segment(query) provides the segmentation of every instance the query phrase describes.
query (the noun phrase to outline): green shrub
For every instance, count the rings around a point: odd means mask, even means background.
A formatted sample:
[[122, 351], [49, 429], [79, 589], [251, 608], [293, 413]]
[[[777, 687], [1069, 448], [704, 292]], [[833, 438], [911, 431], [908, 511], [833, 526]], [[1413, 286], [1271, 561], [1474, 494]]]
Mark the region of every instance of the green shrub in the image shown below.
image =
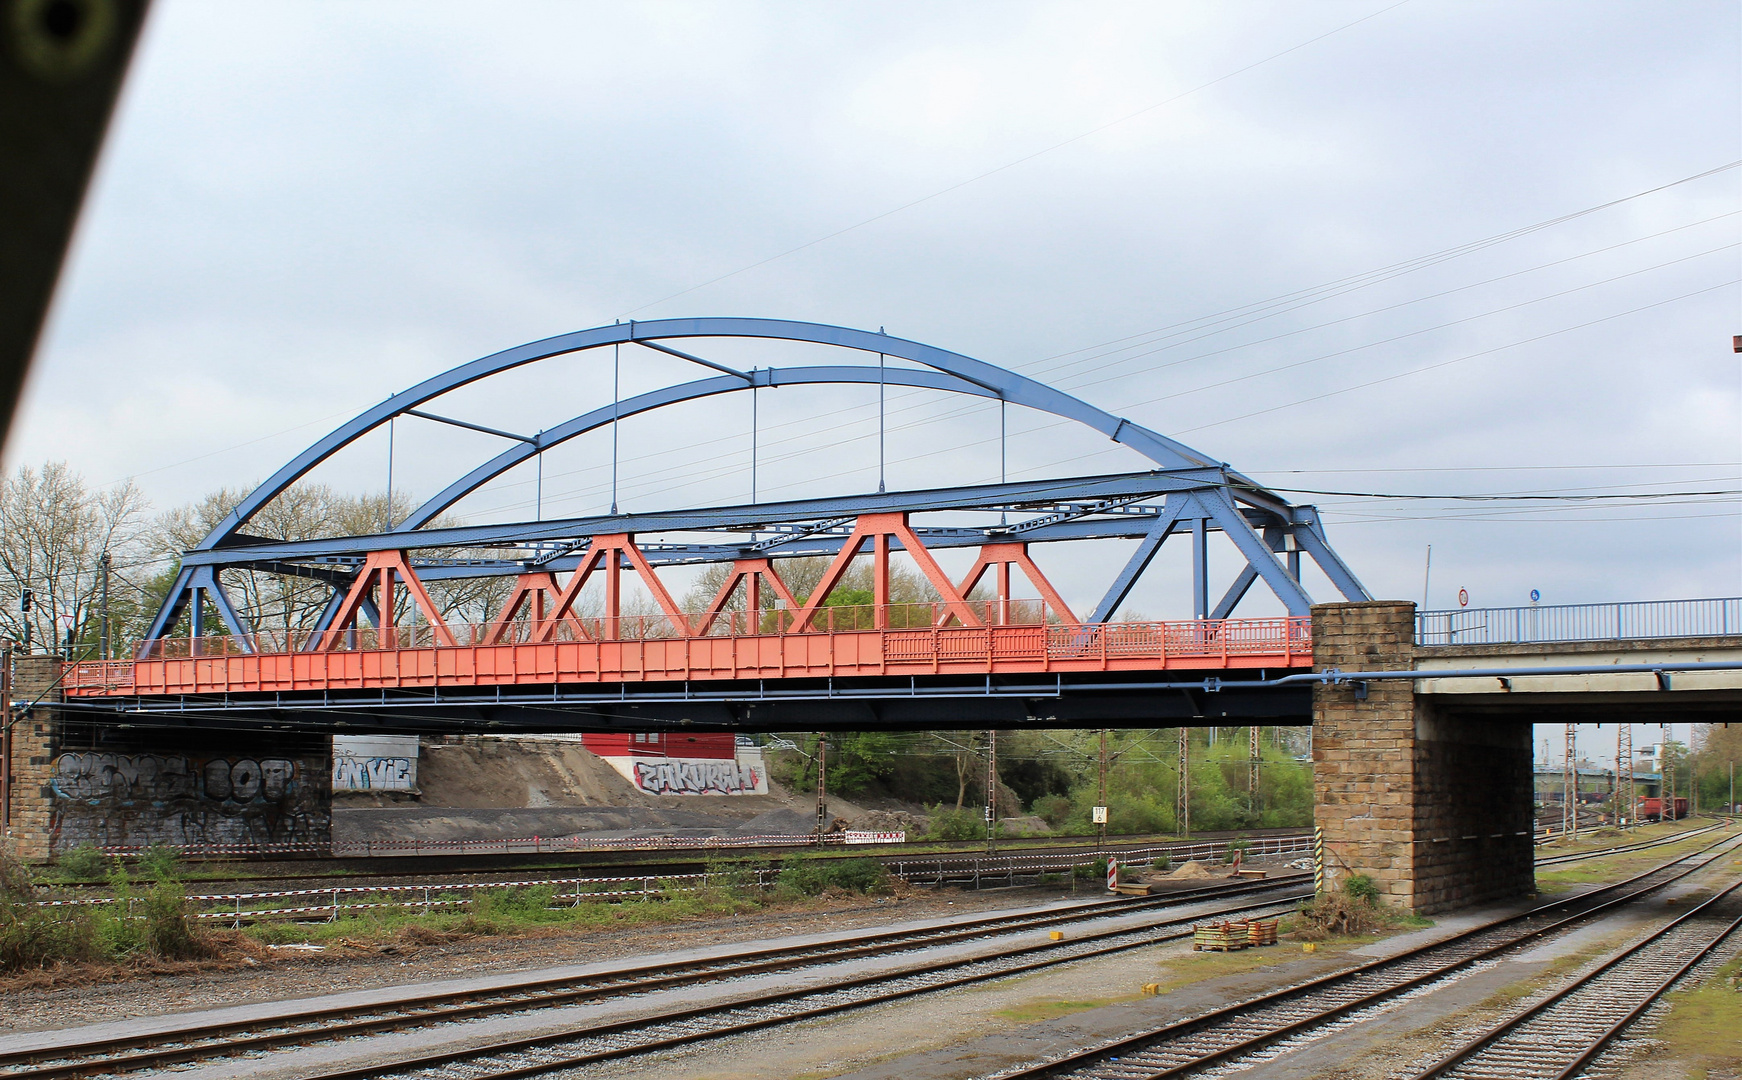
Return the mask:
[[1162, 872], [1166, 872], [1171, 871], [1173, 865], [1172, 860], [1170, 855], [1163, 855], [1156, 858], [1152, 861], [1152, 869]]
[[979, 839], [985, 836], [986, 827], [981, 811], [967, 808], [944, 808], [941, 803], [928, 808], [928, 824], [924, 839], [952, 841], [962, 841]]
[[1236, 852], [1243, 852], [1250, 849], [1251, 841], [1244, 838], [1236, 838], [1228, 842], [1222, 859], [1223, 864], [1232, 864]]
[[812, 897], [831, 887], [858, 893], [880, 892], [887, 887], [888, 873], [880, 862], [871, 858], [855, 858], [847, 859], [814, 857], [787, 861], [776, 882], [784, 889]]
[[1031, 808], [1031, 812], [1045, 820], [1048, 825], [1056, 829], [1062, 826], [1071, 815], [1073, 808], [1072, 800], [1067, 796], [1058, 794], [1049, 794], [1036, 799]]
[[165, 879], [157, 882], [143, 897], [144, 944], [151, 952], [164, 959], [191, 959], [207, 955], [209, 950], [191, 925], [186, 909], [186, 897], [180, 883]]
[[0, 971], [48, 967], [58, 962], [96, 959], [99, 952], [92, 910], [85, 908], [37, 908], [22, 900], [0, 900]]
[[1371, 876], [1358, 874], [1346, 878], [1342, 886], [1344, 892], [1353, 899], [1365, 902], [1370, 905], [1376, 905], [1380, 896], [1379, 888]]
[[159, 881], [180, 880], [183, 870], [180, 850], [169, 845], [155, 842], [145, 848], [138, 859], [138, 868], [143, 874]]
[[92, 844], [82, 844], [56, 857], [55, 867], [61, 876], [69, 880], [88, 881], [100, 880], [108, 874], [111, 860]]

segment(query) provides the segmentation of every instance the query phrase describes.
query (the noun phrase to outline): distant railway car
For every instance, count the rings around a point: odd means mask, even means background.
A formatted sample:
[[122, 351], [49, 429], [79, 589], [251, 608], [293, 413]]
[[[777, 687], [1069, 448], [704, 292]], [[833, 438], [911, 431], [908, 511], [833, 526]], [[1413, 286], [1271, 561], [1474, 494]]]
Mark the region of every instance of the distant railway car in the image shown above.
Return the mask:
[[[1663, 814], [1663, 799], [1656, 797], [1648, 797], [1641, 800], [1640, 805], [1640, 818], [1644, 820], [1661, 821]], [[1674, 799], [1673, 818], [1679, 820], [1687, 817], [1688, 803], [1685, 798], [1678, 797]]]

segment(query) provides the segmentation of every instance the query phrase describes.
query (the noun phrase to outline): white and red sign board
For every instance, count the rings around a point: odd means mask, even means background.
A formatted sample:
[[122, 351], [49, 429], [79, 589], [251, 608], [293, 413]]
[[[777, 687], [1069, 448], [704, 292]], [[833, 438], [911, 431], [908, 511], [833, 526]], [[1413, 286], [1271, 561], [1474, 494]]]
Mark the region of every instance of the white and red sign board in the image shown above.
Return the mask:
[[871, 831], [845, 830], [843, 834], [844, 842], [849, 845], [856, 844], [875, 844], [902, 843], [906, 842], [906, 831], [881, 832]]
[[1111, 892], [1117, 891], [1117, 887], [1119, 883], [1119, 868], [1117, 859], [1109, 858], [1107, 865], [1107, 889]]

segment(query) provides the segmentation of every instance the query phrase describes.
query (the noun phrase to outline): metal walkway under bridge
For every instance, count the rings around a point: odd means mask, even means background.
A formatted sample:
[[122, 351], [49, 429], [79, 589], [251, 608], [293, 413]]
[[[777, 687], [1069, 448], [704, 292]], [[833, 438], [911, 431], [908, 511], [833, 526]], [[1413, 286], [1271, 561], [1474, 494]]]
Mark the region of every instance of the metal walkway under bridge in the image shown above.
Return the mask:
[[[1053, 388], [983, 361], [884, 334], [809, 323], [725, 318], [628, 322], [537, 341], [453, 368], [362, 413], [300, 454], [257, 488], [183, 560], [172, 590], [131, 660], [71, 664], [62, 687], [73, 710], [168, 723], [428, 730], [605, 730], [683, 724], [761, 729], [1218, 722], [1305, 722], [1311, 689], [1275, 680], [1311, 668], [1310, 596], [1302, 584], [1303, 554], [1347, 601], [1370, 597], [1328, 543], [1314, 507], [1294, 505], [1216, 459]], [[715, 395], [832, 384], [917, 388], [1018, 406], [1083, 424], [1149, 459], [1147, 471], [529, 522], [443, 526], [437, 518], [471, 492], [555, 446], [628, 417]], [[456, 479], [386, 533], [279, 541], [248, 532], [271, 503], [343, 447], [405, 415], [502, 437], [508, 447]], [[703, 370], [702, 377], [611, 402], [530, 436], [440, 413], [443, 395], [529, 364], [585, 352], [632, 361], [640, 349], [679, 358]], [[1031, 547], [1108, 539], [1137, 541], [1092, 610], [1078, 617], [1031, 557]], [[1177, 535], [1191, 547], [1193, 609], [1175, 621], [1119, 621], [1119, 609], [1165, 542]], [[232, 599], [233, 582], [253, 574], [321, 582], [331, 598], [302, 625], [272, 625]], [[706, 357], [709, 338], [829, 345], [846, 363], [740, 370]], [[445, 620], [431, 587], [478, 577], [513, 578], [505, 603], [475, 624]], [[705, 610], [682, 611], [659, 578], [661, 566], [729, 563], [724, 585]], [[922, 605], [891, 602], [891, 558], [907, 560], [936, 599]], [[782, 559], [826, 556], [829, 568], [806, 596], [795, 595], [781, 575]], [[836, 590], [855, 558], [872, 563], [870, 603], [844, 604]], [[1236, 619], [1236, 608], [1259, 581], [1281, 602], [1285, 618]], [[634, 574], [659, 608], [653, 616], [623, 611], [623, 574]], [[977, 552], [971, 570], [956, 581], [932, 554], [955, 547]], [[1213, 590], [1208, 556], [1212, 543], [1232, 549], [1235, 573]], [[1012, 586], [1025, 577], [1037, 597], [1019, 600]]]

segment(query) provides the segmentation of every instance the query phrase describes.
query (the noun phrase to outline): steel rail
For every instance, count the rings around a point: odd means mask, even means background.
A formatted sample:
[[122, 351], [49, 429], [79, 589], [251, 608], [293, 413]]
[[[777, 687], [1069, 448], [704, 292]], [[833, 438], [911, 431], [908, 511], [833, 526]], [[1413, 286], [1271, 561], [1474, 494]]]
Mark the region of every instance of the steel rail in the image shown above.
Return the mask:
[[[1650, 934], [1647, 938], [1626, 948], [1541, 1001], [1503, 1021], [1413, 1075], [1409, 1080], [1434, 1080], [1467, 1063], [1505, 1037], [1519, 1031], [1526, 1023], [1566, 1003], [1573, 995], [1592, 986], [1598, 978], [1646, 952], [1663, 944], [1669, 935], [1742, 888], [1741, 879]], [[1736, 916], [1667, 976], [1648, 988], [1643, 999], [1607, 1027], [1583, 1052], [1553, 1073], [1542, 1074], [1549, 1080], [1568, 1080], [1596, 1058], [1607, 1044], [1633, 1023], [1675, 983], [1712, 952], [1742, 924], [1742, 915]], [[1534, 1048], [1539, 1055], [1546, 1051], [1540, 1044]], [[1518, 1065], [1509, 1060], [1508, 1064], [1518, 1072]]]
[[1427, 957], [1432, 952], [1469, 944], [1481, 935], [1632, 886], [1691, 859], [1742, 840], [1734, 835], [1632, 877], [1592, 891], [1479, 926], [1384, 959], [1374, 961], [1204, 1013], [1199, 1016], [1020, 1069], [996, 1074], [1000, 1080], [1024, 1080], [1071, 1075], [1094, 1075], [1086, 1070], [1117, 1056], [1122, 1078], [1140, 1074], [1147, 1080], [1173, 1077], [1249, 1053], [1277, 1040], [1437, 980], [1490, 957], [1531, 942], [1651, 893], [1702, 869], [1728, 853], [1720, 852], [1674, 875], [1467, 954], [1459, 955], [1422, 973], [1312, 1012], [1307, 1016], [1272, 1026], [1260, 1033], [1197, 1055], [1182, 1063], [1155, 1069], [1134, 1062], [1131, 1057], [1171, 1038], [1199, 1034], [1240, 1019], [1253, 1011], [1330, 990], [1341, 984]]
[[[908, 845], [830, 846], [828, 858], [873, 858], [887, 871], [917, 887], [959, 883], [972, 876], [1005, 881], [1067, 872], [1085, 862], [1115, 856], [1124, 864], [1126, 855], [1145, 863], [1165, 856], [1177, 861], [1228, 859], [1230, 843], [1247, 840], [1246, 859], [1280, 858], [1302, 854], [1311, 833], [1280, 830], [1226, 831], [1199, 834], [1199, 839], [1155, 842], [1126, 837], [1095, 848], [1060, 845], [1002, 846], [995, 856], [985, 855], [984, 841], [935, 843], [979, 844], [978, 850], [969, 847], [909, 854], [889, 849]], [[216, 878], [190, 883], [211, 890], [223, 885], [254, 885], [252, 889], [188, 894], [189, 903], [224, 904], [225, 909], [194, 912], [200, 917], [233, 918], [235, 901], [283, 895], [329, 895], [335, 890], [348, 894], [438, 889], [450, 891], [516, 888], [623, 880], [648, 880], [701, 876], [709, 861], [697, 857], [687, 862], [671, 857], [657, 863], [577, 863], [574, 869], [615, 870], [620, 872], [602, 877], [558, 876], [547, 869], [547, 878], [450, 880], [489, 872], [466, 870], [414, 874], [365, 874], [323, 879], [319, 874], [264, 874], [247, 878]], [[56, 886], [74, 893], [64, 900], [33, 901], [38, 906], [64, 906], [105, 902], [108, 881], [84, 881]], [[749, 860], [761, 855], [789, 856], [795, 846], [733, 849]], [[308, 883], [299, 888], [266, 886], [272, 882]], [[389, 906], [420, 907], [423, 900], [406, 900]], [[713, 854], [713, 849], [696, 847], [694, 853]], [[675, 857], [685, 855], [686, 849], [669, 849]], [[270, 912], [242, 910], [243, 917]]]
[[[555, 1033], [429, 1054], [408, 1059], [306, 1075], [301, 1080], [356, 1080], [448, 1066], [489, 1056], [528, 1052], [582, 1039], [611, 1036], [649, 1028], [659, 1028], [739, 1010], [749, 1010], [909, 979], [922, 979], [920, 983], [777, 1015], [763, 1016], [706, 1030], [686, 1032], [632, 1045], [613, 1047], [527, 1065], [481, 1072], [472, 1064], [472, 1080], [498, 1080], [535, 1075], [820, 1017], [918, 995], [1026, 973], [1058, 965], [1188, 938], [1197, 919], [1273, 912], [1311, 894], [1301, 893], [1271, 901], [1199, 914], [1194, 920], [1165, 922], [1146, 927], [1108, 930], [1066, 943], [1048, 942], [986, 955], [914, 967], [835, 983], [826, 988], [800, 988]], [[1061, 953], [1071, 945], [1114, 939], [1098, 946], [1000, 967], [999, 962], [1036, 953]], [[973, 971], [939, 981], [923, 982], [926, 976], [976, 965], [991, 965], [991, 970]], [[1187, 929], [1160, 933], [1155, 931], [1182, 926]]]
[[[646, 965], [598, 973], [537, 979], [468, 991], [426, 994], [383, 1002], [374, 1012], [392, 1014], [361, 1018], [352, 1005], [314, 1010], [293, 1015], [196, 1025], [146, 1034], [0, 1054], [0, 1068], [49, 1064], [0, 1073], [0, 1077], [55, 1080], [98, 1072], [124, 1072], [282, 1046], [342, 1038], [531, 1009], [731, 979], [985, 937], [1027, 931], [1080, 921], [1119, 917], [1201, 900], [1269, 892], [1298, 886], [1298, 876], [1204, 887], [1143, 900], [1094, 901], [1045, 912], [983, 917], [938, 926], [856, 935], [847, 939]], [[1119, 929], [1079, 938], [1075, 942], [1148, 931], [1154, 926]], [[225, 1041], [153, 1049], [157, 1044], [201, 1040]], [[1290, 895], [1259, 906], [1293, 903], [1300, 895]], [[1254, 906], [1248, 902], [1228, 910], [1237, 912]], [[1198, 915], [1200, 919], [1227, 914], [1219, 911]]]
[[1538, 867], [1555, 865], [1635, 852], [1681, 842], [1726, 827], [1724, 823], [1720, 822], [1706, 827], [1635, 844], [1541, 857], [1535, 860]]

